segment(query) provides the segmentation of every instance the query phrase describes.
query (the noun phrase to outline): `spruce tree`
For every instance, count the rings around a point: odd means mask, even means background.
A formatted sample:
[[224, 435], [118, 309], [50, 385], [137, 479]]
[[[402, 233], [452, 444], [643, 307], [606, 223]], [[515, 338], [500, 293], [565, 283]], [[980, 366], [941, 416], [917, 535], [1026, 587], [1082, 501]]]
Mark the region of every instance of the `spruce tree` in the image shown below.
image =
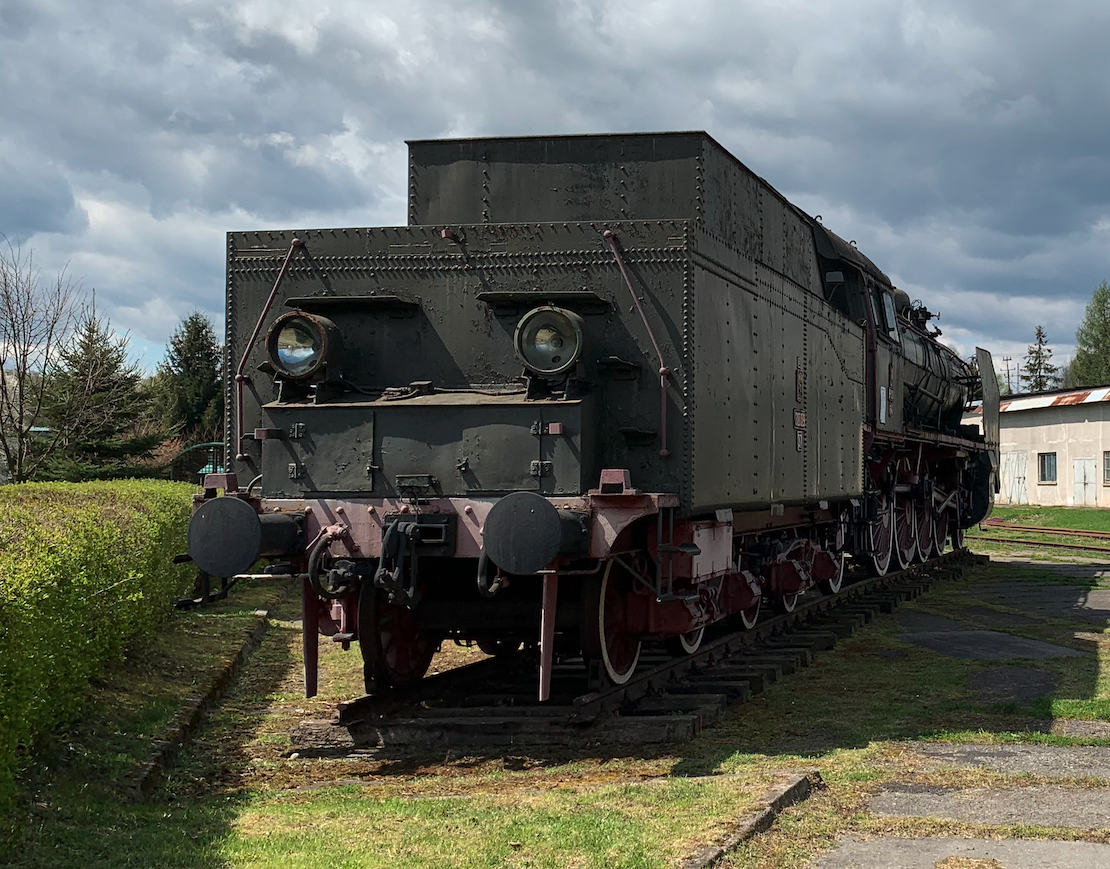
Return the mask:
[[1043, 327], [1039, 325], [1035, 327], [1035, 344], [1028, 346], [1028, 351], [1021, 369], [1021, 379], [1026, 391], [1032, 393], [1043, 392], [1053, 388], [1057, 381], [1056, 375], [1057, 367], [1051, 363], [1052, 350], [1047, 346], [1047, 336]]
[[1068, 372], [1070, 386], [1081, 387], [1110, 385], [1110, 286], [1104, 280], [1094, 291], [1091, 302], [1086, 307], [1084, 318], [1076, 333], [1076, 351]]
[[159, 367], [157, 381], [163, 420], [180, 434], [186, 445], [221, 440], [223, 424], [223, 394], [221, 380], [223, 349], [217, 340], [212, 322], [198, 310], [183, 319], [168, 343], [165, 359]]
[[41, 477], [76, 481], [148, 474], [150, 469], [140, 464], [165, 436], [160, 432], [142, 428], [137, 424], [150, 407], [151, 395], [143, 387], [139, 365], [128, 358], [128, 339], [113, 335], [108, 320], [97, 313], [94, 300], [79, 316], [73, 337], [60, 353], [58, 369], [50, 376], [47, 389], [50, 400], [44, 421], [51, 431], [62, 433], [63, 442], [44, 467]]

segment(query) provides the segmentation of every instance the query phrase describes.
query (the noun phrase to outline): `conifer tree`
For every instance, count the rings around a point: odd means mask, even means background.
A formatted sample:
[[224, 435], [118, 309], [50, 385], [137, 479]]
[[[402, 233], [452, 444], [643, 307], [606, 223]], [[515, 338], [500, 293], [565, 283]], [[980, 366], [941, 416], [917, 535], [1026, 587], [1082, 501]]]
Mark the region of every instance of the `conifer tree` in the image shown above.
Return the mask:
[[160, 394], [160, 409], [164, 421], [181, 435], [187, 445], [219, 440], [222, 436], [223, 420], [223, 395], [221, 381], [223, 349], [217, 340], [212, 322], [198, 310], [183, 319], [168, 342], [166, 356], [158, 370], [157, 387]]
[[64, 433], [61, 446], [45, 465], [42, 476], [55, 479], [80, 480], [142, 475], [150, 472], [139, 464], [165, 436], [160, 431], [137, 430], [137, 423], [150, 407], [151, 397], [143, 387], [143, 379], [138, 364], [128, 358], [128, 338], [113, 335], [108, 319], [97, 314], [95, 299], [79, 316], [72, 339], [61, 351], [58, 368], [50, 377], [47, 389], [51, 398], [45, 420], [51, 430]]
[[1091, 302], [1086, 307], [1084, 318], [1076, 333], [1076, 352], [1068, 370], [1069, 386], [1082, 387], [1110, 385], [1110, 286], [1103, 280], [1093, 293]]
[[1035, 343], [1028, 346], [1028, 351], [1021, 369], [1021, 379], [1026, 391], [1032, 393], [1043, 392], [1051, 389], [1056, 385], [1057, 379], [1056, 375], [1057, 367], [1051, 363], [1052, 350], [1047, 346], [1047, 336], [1043, 327], [1039, 325], [1035, 329]]

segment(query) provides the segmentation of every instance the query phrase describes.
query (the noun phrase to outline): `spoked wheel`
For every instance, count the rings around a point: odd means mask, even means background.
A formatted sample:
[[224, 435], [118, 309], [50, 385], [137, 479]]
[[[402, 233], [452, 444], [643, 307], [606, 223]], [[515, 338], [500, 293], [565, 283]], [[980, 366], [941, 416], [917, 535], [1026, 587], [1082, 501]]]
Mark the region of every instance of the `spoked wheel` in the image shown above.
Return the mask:
[[900, 569], [906, 569], [916, 560], [918, 548], [917, 539], [918, 533], [915, 502], [904, 496], [896, 496], [895, 509], [895, 553]]
[[785, 594], [775, 598], [775, 609], [780, 612], [788, 614], [795, 610], [800, 593]]
[[866, 560], [873, 575], [884, 576], [889, 571], [894, 549], [894, 520], [893, 499], [885, 493], [876, 497], [878, 508], [875, 520], [869, 523], [865, 533], [867, 550]]
[[750, 630], [756, 625], [759, 616], [761, 599], [757, 597], [754, 603], [748, 608], [739, 612], [739, 616], [742, 624], [745, 630]]
[[606, 564], [600, 577], [588, 580], [583, 598], [581, 645], [584, 658], [600, 662], [605, 674], [612, 683], [618, 685], [625, 684], [633, 675], [640, 655], [641, 640], [627, 631], [627, 589], [623, 588], [624, 577], [614, 575], [611, 561]]
[[933, 537], [933, 553], [938, 556], [944, 554], [947, 547], [949, 526], [950, 522], [949, 517], [949, 511], [934, 514]]
[[846, 559], [843, 553], [835, 553], [830, 556], [837, 561], [837, 569], [834, 576], [822, 582], [820, 587], [824, 593], [831, 595], [838, 593], [842, 587], [845, 568], [845, 563]]
[[935, 515], [931, 504], [925, 503], [916, 504], [917, 511], [917, 525], [918, 557], [919, 561], [926, 561], [934, 555], [934, 535]]
[[703, 641], [705, 633], [705, 626], [684, 634], [667, 638], [664, 642], [665, 649], [674, 657], [680, 657], [691, 654], [697, 651]]
[[954, 519], [950, 526], [950, 530], [952, 545], [955, 550], [960, 550], [964, 548], [964, 529], [960, 528], [956, 521]]
[[367, 693], [373, 693], [414, 683], [423, 678], [437, 649], [439, 639], [418, 628], [414, 612], [404, 606], [388, 603], [384, 594], [368, 583], [363, 583], [359, 606], [359, 643], [364, 665], [364, 676]]

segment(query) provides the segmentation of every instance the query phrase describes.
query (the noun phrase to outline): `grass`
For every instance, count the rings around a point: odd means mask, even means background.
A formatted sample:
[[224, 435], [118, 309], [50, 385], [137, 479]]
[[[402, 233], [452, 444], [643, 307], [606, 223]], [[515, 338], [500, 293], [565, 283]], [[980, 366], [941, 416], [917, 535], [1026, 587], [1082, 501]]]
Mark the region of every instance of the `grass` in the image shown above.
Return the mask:
[[[1034, 545], [1037, 540], [1045, 540], [1057, 544], [1077, 544], [1084, 547], [1101, 547], [1110, 550], [1110, 540], [1105, 541], [1084, 537], [1072, 537], [1065, 535], [1053, 535], [1049, 537], [1032, 532], [1012, 530], [1002, 526], [985, 525], [971, 528], [966, 533], [969, 542], [973, 541], [977, 551], [990, 555], [1034, 558], [1038, 560], [1064, 563], [1078, 560], [1105, 560], [1107, 556], [1090, 549], [1070, 550], [1058, 547], [1043, 547]], [[1084, 530], [1110, 533], [1110, 510], [1102, 508], [1074, 507], [1047, 507], [1032, 505], [995, 505], [990, 518], [1010, 524], [1070, 530]], [[1006, 538], [1005, 542], [982, 540], [983, 535]]]
[[666, 865], [684, 855], [696, 842], [725, 833], [723, 821], [751, 808], [757, 795], [756, 780], [718, 779], [706, 782], [670, 778], [662, 782], [610, 785], [593, 788], [557, 788], [520, 795], [474, 795], [467, 798], [380, 798], [359, 787], [338, 787], [308, 796], [296, 793], [249, 806], [236, 820], [234, 837], [226, 842], [224, 854], [231, 865], [328, 867], [343, 865], [363, 867], [407, 867], [430, 866], [485, 867], [512, 865], [540, 867], [644, 867]]
[[999, 519], [1009, 523], [1049, 528], [1098, 531], [1110, 533], [1110, 509], [1083, 507], [1054, 507], [1031, 505], [995, 505], [991, 515], [991, 519]]
[[[672, 866], [701, 843], [719, 841], [736, 817], [749, 812], [777, 769], [817, 766], [828, 787], [783, 815], [773, 831], [730, 855], [731, 866], [803, 866], [845, 833], [967, 831], [970, 825], [871, 818], [867, 798], [886, 781], [978, 786], [1035, 782], [981, 771], [939, 769], [913, 750], [914, 740], [1106, 745], [1110, 740], [1074, 738], [1054, 731], [1061, 718], [1110, 721], [1110, 634], [1070, 611], [1043, 614], [1006, 630], [1090, 652], [1084, 657], [1003, 664], [1046, 668], [1059, 682], [1051, 697], [1025, 705], [985, 702], [968, 687], [974, 676], [1000, 663], [947, 658], [907, 642], [894, 618], [885, 615], [744, 706], [732, 707], [722, 721], [688, 744], [672, 746], [480, 756], [367, 755], [315, 760], [293, 757], [289, 731], [300, 719], [329, 717], [337, 700], [361, 693], [359, 655], [322, 642], [321, 697], [305, 700], [300, 688], [298, 601], [289, 597], [231, 692], [149, 802], [136, 804], [120, 784], [174, 707], [173, 697], [187, 696], [230, 648], [273, 587], [251, 587], [213, 611], [185, 614], [146, 654], [95, 688], [88, 714], [26, 783], [26, 838], [7, 865], [22, 867], [209, 867], [422, 866]], [[999, 618], [1025, 615], [1020, 606], [995, 592], [998, 583], [1073, 589], [1077, 596], [1101, 583], [1094, 570], [1077, 577], [1047, 567], [994, 563], [969, 569], [965, 579], [946, 582], [905, 608], [996, 629]], [[453, 666], [479, 653], [449, 646], [435, 666]], [[1075, 830], [1024, 830], [1028, 835], [1075, 838]]]

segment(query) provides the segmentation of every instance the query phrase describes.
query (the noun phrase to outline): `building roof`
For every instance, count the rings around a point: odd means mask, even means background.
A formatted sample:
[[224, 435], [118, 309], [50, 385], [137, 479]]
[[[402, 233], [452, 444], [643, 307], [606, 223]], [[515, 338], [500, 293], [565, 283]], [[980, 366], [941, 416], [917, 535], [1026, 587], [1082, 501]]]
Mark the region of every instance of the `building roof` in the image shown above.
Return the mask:
[[[1025, 395], [1003, 396], [1000, 403], [1000, 412], [1005, 413], [1053, 407], [1078, 405], [1110, 401], [1110, 386], [1080, 388]], [[974, 406], [968, 410], [968, 414], [982, 414], [981, 402], [975, 402]]]

